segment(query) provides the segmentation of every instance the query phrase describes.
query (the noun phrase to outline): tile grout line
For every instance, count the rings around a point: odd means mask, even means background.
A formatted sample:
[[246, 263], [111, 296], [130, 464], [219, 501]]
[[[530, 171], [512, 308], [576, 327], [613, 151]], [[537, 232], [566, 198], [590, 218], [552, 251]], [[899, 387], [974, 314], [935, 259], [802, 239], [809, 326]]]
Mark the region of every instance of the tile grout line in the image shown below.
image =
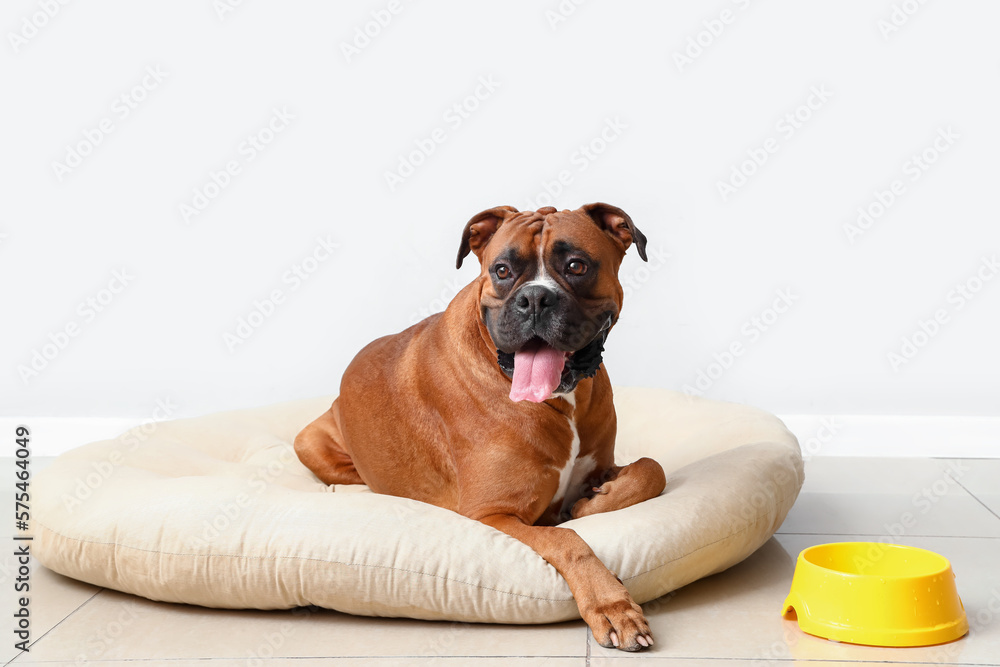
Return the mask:
[[952, 480], [967, 493], [981, 505], [991, 514], [998, 519], [1000, 518], [993, 510], [980, 499], [966, 487], [956, 478], [952, 477]]
[[[259, 659], [265, 663], [273, 661], [304, 660], [320, 660], [327, 661], [361, 659], [397, 660], [404, 658], [425, 658], [430, 660], [445, 659], [494, 659], [512, 658], [516, 659], [547, 658], [568, 659], [581, 656], [561, 655], [548, 656], [526, 655], [451, 655], [429, 658], [425, 656], [404, 654], [393, 656], [351, 655], [337, 656], [277, 656]], [[245, 663], [245, 657], [197, 657], [120, 658], [89, 661], [95, 664], [103, 663], [133, 662], [138, 663], [154, 661], [172, 662], [189, 661], [199, 661], [236, 662]], [[784, 663], [803, 662], [808, 664], [843, 663], [864, 665], [887, 664], [904, 664], [903, 662], [882, 660], [831, 658], [772, 658], [774, 662]], [[663, 656], [658, 659], [670, 661], [693, 660], [738, 663], [756, 663], [757, 659], [746, 657], [716, 656]], [[997, 663], [981, 663], [965, 662], [941, 663], [918, 660], [906, 660], [905, 664], [924, 665], [944, 664], [953, 667], [1000, 667]], [[63, 664], [63, 660], [42, 660], [23, 664], [32, 665]], [[643, 659], [641, 658], [612, 658], [612, 660]]]
[[[553, 659], [568, 660], [579, 659], [579, 655], [441, 655], [433, 657], [416, 654], [404, 654], [400, 655], [354, 655], [332, 656], [277, 656], [256, 658], [265, 663], [270, 661], [315, 660], [325, 661], [371, 659], [378, 660], [389, 660], [412, 659], [428, 661], [460, 659], [467, 660], [495, 660], [510, 659], [523, 660], [540, 658], [544, 660]], [[198, 657], [181, 657], [119, 658], [88, 660], [87, 664], [132, 662], [137, 663], [149, 662], [196, 661], [237, 662], [245, 665], [248, 658], [231, 656], [221, 657], [204, 656]], [[22, 664], [36, 666], [57, 664], [64, 665], [68, 662], [63, 659], [51, 659], [34, 661]], [[993, 667], [990, 665], [978, 665], [975, 667]]]
[[[29, 646], [29, 650], [37, 645], [42, 639], [68, 619], [83, 607], [107, 589], [101, 587], [100, 589], [71, 611], [48, 630], [40, 636], [35, 639]], [[24, 655], [28, 651], [23, 651], [7, 662], [4, 666], [9, 665]], [[23, 662], [20, 664], [32, 664], [27, 662]]]
[[[971, 662], [941, 663], [924, 660], [890, 661], [885, 660], [838, 658], [771, 658], [775, 662], [794, 664], [801, 662], [809, 664], [827, 664], [890, 665], [894, 664], [917, 665], [943, 665], [947, 667], [1000, 667], [999, 663], [977, 663]], [[495, 660], [507, 658], [522, 659], [540, 658], [547, 659], [568, 659], [580, 656], [530, 656], [526, 655], [506, 656], [439, 656], [432, 658], [414, 655], [395, 656], [296, 656], [260, 658], [263, 662], [279, 660], [335, 660], [364, 658], [387, 659], [412, 658], [433, 660], [444, 659], [490, 659]], [[652, 659], [671, 661], [709, 661], [752, 664], [759, 661], [755, 658], [744, 657], [668, 656], [658, 657], [648, 656]], [[138, 662], [156, 660], [170, 661], [175, 660], [211, 660], [244, 661], [244, 658], [129, 658], [106, 661], [111, 662], [123, 661]], [[646, 658], [606, 657], [605, 660], [641, 660]], [[31, 665], [42, 665], [57, 661], [40, 661]]]

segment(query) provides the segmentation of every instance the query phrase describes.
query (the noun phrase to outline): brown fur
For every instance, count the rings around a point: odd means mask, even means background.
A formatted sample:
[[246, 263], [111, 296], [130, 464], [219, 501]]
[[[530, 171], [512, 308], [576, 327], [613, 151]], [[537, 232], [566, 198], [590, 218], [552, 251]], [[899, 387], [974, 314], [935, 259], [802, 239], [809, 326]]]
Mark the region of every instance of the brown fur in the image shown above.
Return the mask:
[[601, 262], [601, 275], [585, 299], [585, 307], [621, 309], [622, 292], [616, 273], [631, 239], [619, 215], [602, 227], [602, 212], [542, 210], [520, 214], [509, 207], [499, 207], [475, 216], [467, 225], [460, 253], [475, 252], [484, 266], [482, 274], [459, 293], [444, 312], [428, 318], [398, 334], [377, 339], [360, 351], [344, 373], [340, 395], [330, 409], [296, 436], [295, 449], [302, 462], [327, 484], [367, 484], [375, 492], [410, 498], [443, 507], [492, 526], [526, 543], [556, 568], [568, 582], [584, 618], [601, 644], [636, 651], [651, 640], [648, 624], [624, 587], [574, 531], [556, 526], [562, 499], [556, 497], [561, 471], [570, 462], [572, 434], [568, 419], [574, 420], [579, 437], [579, 457], [592, 456], [597, 465], [580, 488], [565, 491], [578, 499], [571, 510], [574, 517], [626, 507], [661, 493], [666, 481], [658, 463], [645, 458], [621, 469], [613, 464], [616, 422], [610, 381], [602, 363], [595, 377], [580, 381], [574, 392], [575, 406], [561, 396], [539, 403], [510, 401], [511, 380], [498, 368], [495, 345], [483, 320], [483, 311], [503, 301], [494, 290], [486, 268], [497, 251], [515, 245], [533, 253], [541, 242], [546, 249], [557, 238], [569, 238]]

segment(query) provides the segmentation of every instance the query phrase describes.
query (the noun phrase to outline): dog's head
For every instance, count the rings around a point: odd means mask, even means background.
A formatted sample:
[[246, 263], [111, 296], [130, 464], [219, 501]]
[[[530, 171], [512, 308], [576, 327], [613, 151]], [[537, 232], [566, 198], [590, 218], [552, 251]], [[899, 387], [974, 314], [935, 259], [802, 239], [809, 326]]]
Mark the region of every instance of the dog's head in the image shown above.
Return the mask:
[[475, 215], [465, 227], [457, 261], [459, 267], [471, 251], [479, 258], [482, 269], [479, 300], [480, 316], [498, 352], [498, 365], [512, 380], [511, 399], [542, 402], [555, 393], [571, 392], [580, 380], [595, 375], [600, 364], [605, 338], [618, 318], [624, 294], [616, 274], [627, 249], [634, 243], [642, 260], [646, 260], [646, 239], [621, 208], [594, 202], [574, 211], [551, 208], [520, 212], [509, 206], [495, 207]]

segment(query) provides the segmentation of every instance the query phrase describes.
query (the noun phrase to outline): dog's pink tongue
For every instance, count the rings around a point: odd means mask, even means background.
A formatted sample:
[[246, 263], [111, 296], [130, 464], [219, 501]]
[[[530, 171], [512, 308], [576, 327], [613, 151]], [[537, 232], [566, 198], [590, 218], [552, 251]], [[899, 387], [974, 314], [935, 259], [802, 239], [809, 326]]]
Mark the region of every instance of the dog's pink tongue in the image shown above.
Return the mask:
[[512, 401], [528, 400], [534, 402], [542, 402], [549, 398], [554, 390], [559, 386], [565, 361], [565, 354], [547, 345], [543, 344], [538, 346], [516, 352], [514, 356], [514, 367], [510, 397]]

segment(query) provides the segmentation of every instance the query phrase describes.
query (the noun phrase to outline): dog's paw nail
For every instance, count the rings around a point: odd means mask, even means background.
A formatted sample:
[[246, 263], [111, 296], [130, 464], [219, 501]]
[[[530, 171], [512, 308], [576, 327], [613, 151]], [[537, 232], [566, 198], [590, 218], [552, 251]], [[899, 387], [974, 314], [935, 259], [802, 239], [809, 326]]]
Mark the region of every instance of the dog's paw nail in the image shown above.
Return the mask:
[[616, 648], [620, 646], [617, 634], [613, 631], [610, 634], [610, 636], [612, 643]]
[[648, 647], [649, 643], [645, 637], [641, 635], [638, 635], [637, 638], [638, 643], [642, 645], [644, 647]]
[[653, 639], [651, 635], [646, 635], [646, 639], [651, 647], [654, 643]]

